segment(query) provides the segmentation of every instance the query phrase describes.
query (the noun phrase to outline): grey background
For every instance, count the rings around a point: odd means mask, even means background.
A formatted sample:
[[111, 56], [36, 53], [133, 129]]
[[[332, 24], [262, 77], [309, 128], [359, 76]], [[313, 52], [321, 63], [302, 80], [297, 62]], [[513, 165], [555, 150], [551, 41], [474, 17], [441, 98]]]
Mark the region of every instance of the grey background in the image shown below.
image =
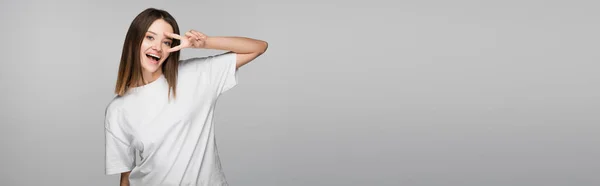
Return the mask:
[[[210, 35], [231, 35], [251, 37], [268, 41], [270, 45], [266, 54], [240, 69], [238, 86], [220, 97], [217, 109], [217, 138], [224, 169], [230, 184], [235, 186], [376, 185], [400, 185], [423, 186], [452, 185], [469, 186], [600, 185], [600, 122], [599, 23], [598, 1], [543, 1], [539, 0], [481, 1], [468, 0], [382, 1], [378, 0], [362, 1], [266, 1], [60, 1], [2, 1], [0, 8], [1, 57], [0, 80], [1, 91], [0, 134], [0, 185], [14, 186], [21, 185], [117, 185], [119, 176], [104, 176], [104, 144], [103, 123], [105, 107], [112, 97], [123, 42], [128, 26], [137, 14], [149, 6], [164, 9], [174, 15], [183, 31], [195, 29]], [[182, 58], [215, 54], [222, 51], [186, 49]]]

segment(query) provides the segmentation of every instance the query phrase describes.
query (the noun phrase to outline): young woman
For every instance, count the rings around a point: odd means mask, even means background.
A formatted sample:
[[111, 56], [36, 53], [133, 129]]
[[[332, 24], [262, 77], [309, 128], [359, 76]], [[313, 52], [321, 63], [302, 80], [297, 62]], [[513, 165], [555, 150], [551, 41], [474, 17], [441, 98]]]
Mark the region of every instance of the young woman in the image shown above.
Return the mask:
[[[117, 95], [108, 105], [105, 113], [106, 175], [121, 173], [121, 185], [137, 185], [141, 186], [160, 185], [228, 185], [222, 170], [216, 145], [213, 120], [215, 104], [219, 96], [237, 84], [237, 70], [266, 51], [268, 44], [264, 41], [241, 37], [211, 37], [192, 29], [181, 36], [176, 21], [167, 11], [150, 8], [140, 13], [132, 22], [127, 33], [123, 48], [115, 91]], [[179, 60], [180, 51], [185, 48], [203, 48], [227, 51], [218, 55]], [[139, 152], [140, 162], [135, 164], [135, 151]]]

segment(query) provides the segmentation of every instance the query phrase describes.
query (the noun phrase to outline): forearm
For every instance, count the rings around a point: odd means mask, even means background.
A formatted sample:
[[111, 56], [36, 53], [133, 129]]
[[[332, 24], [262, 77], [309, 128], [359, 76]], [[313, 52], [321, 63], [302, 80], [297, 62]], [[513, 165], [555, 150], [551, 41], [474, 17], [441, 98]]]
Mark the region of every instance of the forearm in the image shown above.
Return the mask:
[[257, 53], [261, 53], [265, 52], [268, 44], [264, 41], [243, 37], [238, 37], [234, 36], [230, 37], [222, 36], [214, 36], [212, 37], [207, 37], [205, 48], [210, 49], [222, 50], [231, 51], [240, 54]]
[[129, 179], [130, 172], [123, 172], [125, 173], [121, 173], [120, 184], [120, 186], [130, 186]]

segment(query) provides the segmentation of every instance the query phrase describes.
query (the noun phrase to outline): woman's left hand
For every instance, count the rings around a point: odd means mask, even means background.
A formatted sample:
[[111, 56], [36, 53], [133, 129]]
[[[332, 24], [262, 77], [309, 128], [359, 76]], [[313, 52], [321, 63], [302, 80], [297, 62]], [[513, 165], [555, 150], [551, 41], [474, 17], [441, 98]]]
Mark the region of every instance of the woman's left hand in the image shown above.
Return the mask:
[[208, 37], [204, 34], [200, 32], [193, 30], [191, 30], [185, 33], [185, 37], [172, 33], [165, 32], [164, 34], [168, 37], [180, 40], [180, 45], [174, 47], [168, 50], [168, 52], [174, 52], [180, 50], [184, 48], [204, 48], [206, 45], [206, 41]]

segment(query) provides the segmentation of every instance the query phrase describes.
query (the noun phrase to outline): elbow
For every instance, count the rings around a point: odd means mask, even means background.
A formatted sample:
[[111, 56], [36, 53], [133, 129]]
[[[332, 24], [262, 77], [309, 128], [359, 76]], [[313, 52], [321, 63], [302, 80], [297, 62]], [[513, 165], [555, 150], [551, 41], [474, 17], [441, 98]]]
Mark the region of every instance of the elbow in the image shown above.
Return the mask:
[[258, 51], [259, 54], [261, 54], [266, 52], [268, 48], [268, 43], [265, 41], [260, 41], [260, 49]]

